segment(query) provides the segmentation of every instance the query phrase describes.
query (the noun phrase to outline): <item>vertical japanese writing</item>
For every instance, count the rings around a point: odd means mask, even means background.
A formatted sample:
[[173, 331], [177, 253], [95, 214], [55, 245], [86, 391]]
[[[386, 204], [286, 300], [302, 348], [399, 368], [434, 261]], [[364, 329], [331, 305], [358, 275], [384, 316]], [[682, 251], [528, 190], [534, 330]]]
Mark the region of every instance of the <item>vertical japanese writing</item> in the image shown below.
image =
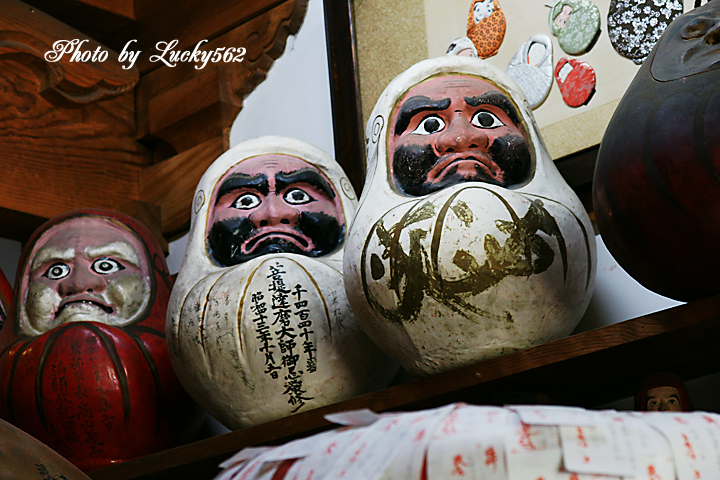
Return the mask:
[[497, 470], [498, 457], [496, 452], [493, 447], [488, 447], [485, 452], [485, 465], [489, 467], [493, 467], [494, 470]]
[[695, 454], [694, 449], [687, 435], [683, 433], [682, 435], [681, 435], [684, 441], [684, 444], [687, 450], [687, 456], [693, 460], [697, 459]]
[[519, 446], [523, 449], [527, 451], [534, 451], [538, 449], [534, 444], [532, 440], [532, 434], [531, 426], [523, 423], [520, 432]]
[[292, 293], [295, 298], [294, 305], [296, 309], [293, 313], [299, 321], [297, 326], [301, 330], [299, 335], [303, 340], [303, 352], [307, 355], [306, 368], [308, 373], [314, 373], [317, 369], [317, 359], [316, 355], [317, 349], [312, 336], [315, 332], [309, 329], [312, 327], [312, 321], [310, 318], [310, 311], [308, 308], [308, 300], [303, 298], [302, 294], [308, 292], [298, 283]]
[[578, 444], [579, 446], [584, 448], [588, 448], [588, 445], [586, 437], [582, 427], [577, 427], [577, 434]]
[[266, 321], [268, 319], [267, 312], [267, 304], [264, 300], [263, 292], [259, 291], [251, 294], [251, 301], [250, 310], [254, 316], [252, 320], [255, 326], [257, 334], [256, 339], [260, 341], [260, 346], [259, 351], [264, 355], [265, 359], [264, 363], [265, 367], [264, 373], [275, 379], [279, 378], [277, 370], [281, 370], [276, 364], [273, 351], [277, 346], [271, 343], [272, 337], [270, 331], [270, 327]]
[[[306, 331], [304, 338], [309, 340], [311, 322], [309, 320], [309, 309], [297, 307], [299, 313], [293, 313], [289, 298], [291, 294], [297, 297], [297, 302], [302, 306], [302, 293], [306, 291], [298, 284], [292, 293], [289, 289], [283, 276], [286, 272], [283, 265], [278, 261], [273, 265], [269, 265], [269, 281], [268, 290], [271, 296], [271, 309], [274, 319], [272, 323], [281, 355], [281, 365], [286, 371], [283, 395], [289, 396], [288, 401], [294, 408], [291, 412], [296, 412], [314, 397], [305, 396], [307, 390], [304, 390], [302, 376], [304, 372], [299, 364], [300, 356], [296, 339], [298, 335], [293, 324], [293, 315], [297, 316], [302, 320], [298, 327]], [[304, 333], [300, 331], [301, 339]]]

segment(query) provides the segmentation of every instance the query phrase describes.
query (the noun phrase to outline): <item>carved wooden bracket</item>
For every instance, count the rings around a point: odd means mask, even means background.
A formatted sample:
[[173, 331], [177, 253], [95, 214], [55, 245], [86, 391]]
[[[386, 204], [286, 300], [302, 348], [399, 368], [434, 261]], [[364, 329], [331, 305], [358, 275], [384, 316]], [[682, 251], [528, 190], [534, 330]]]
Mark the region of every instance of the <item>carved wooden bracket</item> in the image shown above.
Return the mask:
[[[16, 61], [28, 67], [38, 78], [41, 95], [53, 90], [63, 98], [78, 103], [91, 103], [107, 96], [116, 96], [131, 90], [139, 80], [139, 71], [135, 68], [123, 69], [116, 53], [111, 51], [97, 42], [40, 11], [17, 0], [6, 0], [3, 4], [3, 14], [0, 18], [0, 60]], [[104, 52], [105, 61], [98, 62], [71, 61], [70, 46], [74, 51]], [[73, 44], [57, 44], [67, 55], [53, 49], [57, 41], [75, 42], [81, 46], [75, 48]]]
[[[138, 88], [138, 115], [143, 141], [153, 144], [161, 143], [178, 155], [141, 172], [140, 200], [160, 205], [162, 213], [162, 231], [171, 235], [187, 228], [194, 189], [205, 170], [220, 153], [228, 148], [230, 128], [241, 108], [244, 99], [265, 77], [274, 60], [283, 53], [288, 36], [298, 31], [307, 8], [307, 0], [287, 0], [270, 10], [202, 46], [202, 50], [210, 51], [224, 47], [246, 48], [243, 61], [236, 63], [221, 63], [196, 70], [192, 64], [179, 65], [173, 68], [164, 67], [143, 76]], [[156, 185], [164, 179], [173, 184], [171, 190], [145, 189], [143, 185]], [[173, 168], [167, 168], [165, 163], [172, 164]], [[193, 155], [186, 155], [191, 149]]]
[[242, 106], [245, 96], [264, 80], [271, 65], [283, 53], [288, 35], [295, 34], [301, 25], [307, 6], [307, 0], [286, 0], [277, 6], [202, 46], [202, 51], [214, 51], [221, 48], [245, 48], [242, 62], [212, 63], [201, 69], [195, 68], [194, 64], [184, 63], [172, 68], [164, 67], [144, 75], [138, 89], [138, 113], [141, 137], [147, 136], [167, 142], [178, 153], [216, 137], [219, 131], [227, 133]]
[[[228, 133], [244, 99], [264, 78], [273, 61], [282, 54], [288, 36], [299, 31], [309, 0], [258, 0], [253, 3], [219, 0], [211, 5], [177, 4], [170, 0], [136, 0], [128, 6], [123, 25], [102, 38], [119, 48], [130, 40], [139, 38], [146, 56], [133, 69], [123, 69], [117, 54], [91, 38], [33, 7], [16, 0], [5, 0], [0, 21], [0, 145], [0, 192], [0, 237], [24, 240], [42, 221], [74, 208], [95, 207], [142, 213], [151, 228], [167, 237], [182, 233], [189, 223], [191, 202], [195, 186], [209, 164], [228, 147]], [[246, 48], [242, 63], [212, 63], [199, 70], [187, 62], [171, 67], [147, 62], [158, 35], [169, 41], [181, 35], [180, 49], [192, 50], [198, 38], [210, 40], [201, 47], [208, 51], [224, 47]], [[45, 55], [58, 40], [84, 40], [82, 51], [108, 51], [105, 62], [75, 62], [66, 55], [54, 62]], [[157, 8], [168, 12], [173, 22], [155, 21]], [[77, 0], [56, 0], [52, 7], [63, 12], [62, 3], [77, 6]], [[78, 27], [92, 23], [91, 15], [76, 21]], [[63, 19], [75, 25], [75, 17], [63, 14]], [[93, 10], [105, 8], [98, 2], [93, 2]], [[26, 0], [40, 4], [42, 0]]]

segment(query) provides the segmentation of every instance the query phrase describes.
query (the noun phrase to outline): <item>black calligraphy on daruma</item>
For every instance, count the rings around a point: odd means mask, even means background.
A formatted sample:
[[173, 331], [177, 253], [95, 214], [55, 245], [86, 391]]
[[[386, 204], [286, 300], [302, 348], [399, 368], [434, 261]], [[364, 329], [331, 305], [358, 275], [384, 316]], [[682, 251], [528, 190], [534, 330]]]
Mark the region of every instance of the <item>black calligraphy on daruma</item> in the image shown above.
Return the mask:
[[273, 265], [269, 265], [267, 292], [257, 291], [251, 294], [250, 310], [253, 315], [252, 321], [255, 326], [256, 338], [260, 343], [259, 351], [265, 356], [264, 373], [274, 380], [283, 380], [283, 395], [288, 396], [288, 403], [294, 407], [293, 414], [315, 397], [307, 395], [307, 390], [303, 382], [303, 376], [317, 372], [317, 348], [311, 315], [312, 306], [306, 289], [299, 282], [291, 287], [286, 282], [284, 265], [278, 261]]

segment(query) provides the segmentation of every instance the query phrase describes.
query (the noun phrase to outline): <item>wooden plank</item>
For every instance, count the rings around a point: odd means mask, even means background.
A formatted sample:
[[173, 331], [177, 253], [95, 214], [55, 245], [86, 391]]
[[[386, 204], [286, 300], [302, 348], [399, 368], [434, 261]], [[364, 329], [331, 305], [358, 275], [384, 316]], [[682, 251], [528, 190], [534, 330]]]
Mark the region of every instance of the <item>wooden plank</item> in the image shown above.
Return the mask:
[[25, 3], [76, 29], [84, 34], [101, 42], [102, 38], [128, 25], [134, 19], [133, 0], [123, 0], [110, 2], [99, 0], [26, 0]]
[[[149, 161], [149, 155], [135, 140], [133, 105], [134, 100], [131, 92], [118, 97], [82, 106], [62, 107], [37, 94], [37, 84], [28, 68], [21, 64], [6, 60], [0, 64], [0, 117], [0, 162], [3, 166], [0, 184], [3, 194], [0, 200], [0, 207], [47, 219], [69, 210], [84, 207], [114, 208], [137, 198], [137, 174], [139, 166]], [[17, 238], [11, 231], [13, 225], [1, 225], [0, 236]]]
[[577, 191], [582, 188], [591, 187], [599, 145], [556, 160], [555, 164], [568, 185]]
[[142, 170], [139, 176], [139, 194], [140, 200], [160, 207], [162, 221], [161, 228], [164, 235], [169, 238], [188, 229], [193, 196], [196, 186], [207, 168], [228, 147], [222, 135], [215, 138], [162, 162]]
[[332, 427], [322, 416], [329, 413], [367, 407], [375, 411], [404, 410], [434, 407], [455, 401], [468, 401], [481, 404], [512, 398], [513, 393], [541, 393], [560, 404], [590, 407], [632, 395], [634, 383], [647, 373], [674, 366], [687, 380], [720, 370], [720, 361], [713, 346], [720, 332], [720, 295], [576, 335], [431, 377], [406, 383], [282, 419], [207, 439], [90, 473], [92, 480], [168, 479], [179, 478], [211, 479], [219, 472], [217, 464], [245, 446], [278, 444]]
[[347, 174], [359, 198], [365, 179], [365, 162], [364, 127], [361, 120], [355, 37], [352, 13], [352, 0], [324, 0], [325, 16], [325, 24], [327, 35], [327, 42], [335, 148], [335, 158]]

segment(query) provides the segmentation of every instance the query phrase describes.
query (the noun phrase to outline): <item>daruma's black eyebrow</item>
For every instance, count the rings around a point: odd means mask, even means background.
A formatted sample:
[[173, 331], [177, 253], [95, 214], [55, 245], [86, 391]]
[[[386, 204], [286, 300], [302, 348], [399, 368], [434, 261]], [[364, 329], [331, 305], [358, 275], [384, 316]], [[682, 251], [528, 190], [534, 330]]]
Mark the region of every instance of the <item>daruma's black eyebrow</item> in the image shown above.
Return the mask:
[[224, 181], [219, 188], [215, 203], [216, 205], [224, 195], [238, 189], [245, 188], [250, 188], [256, 190], [262, 194], [267, 195], [269, 191], [269, 187], [267, 177], [265, 174], [251, 175], [240, 173], [233, 173]]
[[291, 172], [280, 172], [275, 175], [276, 190], [279, 191], [292, 184], [299, 183], [306, 183], [322, 191], [330, 199], [335, 199], [335, 192], [333, 188], [330, 184], [320, 173], [313, 169], [309, 168], [303, 169]]
[[450, 98], [435, 100], [425, 96], [414, 96], [405, 101], [400, 108], [394, 129], [394, 134], [397, 135], [405, 131], [414, 116], [418, 113], [424, 111], [437, 111], [447, 109], [451, 102]]
[[518, 113], [511, 101], [506, 96], [499, 92], [495, 91], [490, 91], [481, 95], [470, 97], [463, 97], [467, 105], [474, 107], [478, 107], [482, 105], [491, 105], [499, 108], [504, 111], [515, 125], [519, 127], [521, 125]]

